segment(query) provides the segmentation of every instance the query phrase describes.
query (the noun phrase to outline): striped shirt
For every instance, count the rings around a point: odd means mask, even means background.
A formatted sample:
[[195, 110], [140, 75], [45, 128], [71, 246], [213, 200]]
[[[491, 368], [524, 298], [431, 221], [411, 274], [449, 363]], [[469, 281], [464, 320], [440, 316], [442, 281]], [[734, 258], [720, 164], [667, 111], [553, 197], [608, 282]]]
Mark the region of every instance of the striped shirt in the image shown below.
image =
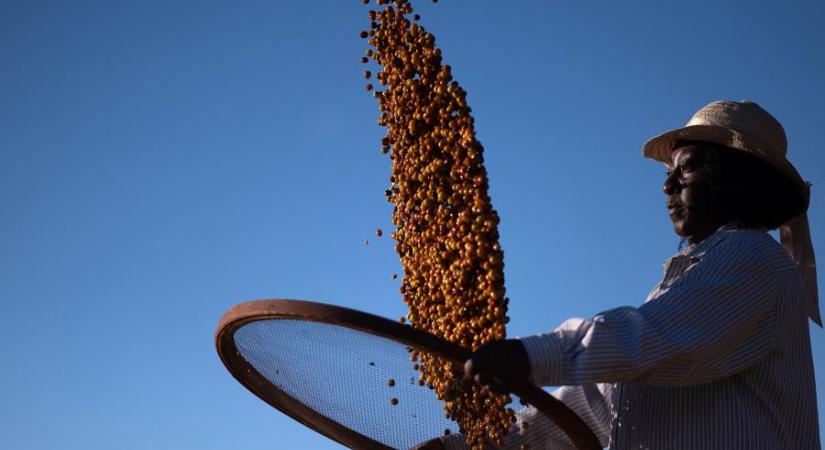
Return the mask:
[[[589, 320], [574, 318], [566, 321], [552, 332], [522, 339], [531, 362], [531, 380], [538, 385], [564, 386], [553, 394], [577, 412], [600, 438], [602, 445], [616, 450], [635, 449], [673, 450], [786, 449], [820, 449], [814, 374], [807, 316], [804, 309], [801, 278], [795, 262], [766, 231], [742, 230], [726, 226], [696, 245], [689, 246], [666, 261], [664, 276], [640, 307], [620, 307], [600, 313]], [[517, 448], [526, 443], [530, 449], [573, 449], [563, 432], [530, 407], [520, 413], [519, 422], [529, 422], [529, 427], [516, 426], [506, 438], [506, 448]], [[447, 448], [462, 448], [460, 438], [444, 439]]]

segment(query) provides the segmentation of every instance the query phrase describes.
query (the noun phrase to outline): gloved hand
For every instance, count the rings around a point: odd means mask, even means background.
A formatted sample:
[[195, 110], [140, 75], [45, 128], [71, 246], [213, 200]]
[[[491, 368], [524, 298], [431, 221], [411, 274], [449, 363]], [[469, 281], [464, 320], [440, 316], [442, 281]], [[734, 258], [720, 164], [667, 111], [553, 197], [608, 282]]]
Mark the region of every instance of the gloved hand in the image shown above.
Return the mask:
[[530, 376], [530, 362], [525, 347], [519, 340], [513, 339], [494, 341], [484, 345], [471, 355], [464, 365], [465, 377], [469, 378], [497, 393], [503, 394], [511, 392], [513, 387], [527, 382]]

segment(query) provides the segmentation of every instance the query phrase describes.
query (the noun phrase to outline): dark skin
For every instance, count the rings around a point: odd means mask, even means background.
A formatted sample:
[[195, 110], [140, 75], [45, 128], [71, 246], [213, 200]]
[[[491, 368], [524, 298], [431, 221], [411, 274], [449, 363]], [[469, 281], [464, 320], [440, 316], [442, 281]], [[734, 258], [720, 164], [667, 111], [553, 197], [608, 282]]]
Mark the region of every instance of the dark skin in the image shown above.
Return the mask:
[[729, 222], [731, 218], [715, 208], [711, 196], [709, 187], [711, 175], [706, 167], [702, 152], [703, 145], [699, 143], [691, 143], [677, 148], [672, 154], [671, 163], [667, 165], [667, 178], [663, 185], [663, 191], [667, 198], [666, 206], [676, 233], [685, 238], [692, 244], [697, 244], [712, 234], [721, 226]]
[[[703, 143], [683, 143], [673, 151], [671, 160], [667, 167], [667, 177], [663, 185], [663, 191], [666, 197], [666, 206], [676, 234], [687, 239], [692, 244], [697, 244], [712, 234], [720, 227], [729, 222], [730, 218], [719, 212], [713, 205], [710, 187], [711, 175], [704, 163], [702, 152]], [[503, 393], [512, 392], [512, 388], [528, 381], [530, 374], [530, 363], [526, 350], [519, 340], [509, 339], [489, 343], [474, 352], [464, 365], [465, 376], [496, 392]]]

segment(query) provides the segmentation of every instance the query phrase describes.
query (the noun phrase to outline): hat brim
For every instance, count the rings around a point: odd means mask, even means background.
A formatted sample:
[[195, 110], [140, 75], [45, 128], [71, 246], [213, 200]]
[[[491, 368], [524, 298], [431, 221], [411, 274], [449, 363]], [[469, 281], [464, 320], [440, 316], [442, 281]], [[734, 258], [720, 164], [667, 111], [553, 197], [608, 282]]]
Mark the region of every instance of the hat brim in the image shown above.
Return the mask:
[[809, 185], [805, 182], [792, 164], [785, 157], [772, 157], [770, 153], [763, 150], [767, 147], [757, 139], [749, 135], [744, 134], [732, 129], [715, 125], [690, 125], [682, 128], [671, 130], [650, 139], [643, 146], [643, 156], [667, 164], [671, 162], [671, 155], [676, 146], [676, 142], [680, 140], [709, 142], [723, 145], [732, 148], [750, 153], [768, 163], [784, 175], [792, 180], [806, 197], [806, 201], [809, 194]]
[[739, 147], [734, 145], [742, 139], [739, 133], [728, 128], [714, 125], [690, 125], [682, 128], [671, 130], [652, 138], [645, 143], [643, 147], [643, 155], [648, 158], [656, 160], [667, 164], [671, 161], [671, 154], [676, 147], [676, 141], [683, 140], [711, 142], [740, 149]]

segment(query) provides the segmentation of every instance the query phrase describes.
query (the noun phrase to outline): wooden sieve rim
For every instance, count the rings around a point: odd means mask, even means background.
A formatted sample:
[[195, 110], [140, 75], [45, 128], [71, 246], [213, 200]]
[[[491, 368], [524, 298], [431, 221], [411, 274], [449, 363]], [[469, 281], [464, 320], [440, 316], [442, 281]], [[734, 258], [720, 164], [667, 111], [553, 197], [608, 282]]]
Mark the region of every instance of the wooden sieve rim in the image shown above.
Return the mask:
[[[235, 306], [224, 313], [217, 327], [215, 341], [218, 354], [229, 372], [244, 386], [264, 401], [300, 423], [348, 447], [356, 449], [392, 449], [387, 446], [353, 430], [311, 409], [270, 382], [253, 366], [242, 357], [235, 344], [234, 333], [247, 323], [264, 320], [299, 320], [337, 325], [393, 340], [455, 362], [463, 363], [470, 355], [469, 351], [426, 332], [382, 317], [338, 306], [299, 300], [274, 299], [249, 301]], [[515, 388], [513, 392], [545, 415], [564, 431], [579, 450], [591, 450], [602, 449], [598, 439], [584, 422], [562, 402], [536, 386], [527, 384]]]

